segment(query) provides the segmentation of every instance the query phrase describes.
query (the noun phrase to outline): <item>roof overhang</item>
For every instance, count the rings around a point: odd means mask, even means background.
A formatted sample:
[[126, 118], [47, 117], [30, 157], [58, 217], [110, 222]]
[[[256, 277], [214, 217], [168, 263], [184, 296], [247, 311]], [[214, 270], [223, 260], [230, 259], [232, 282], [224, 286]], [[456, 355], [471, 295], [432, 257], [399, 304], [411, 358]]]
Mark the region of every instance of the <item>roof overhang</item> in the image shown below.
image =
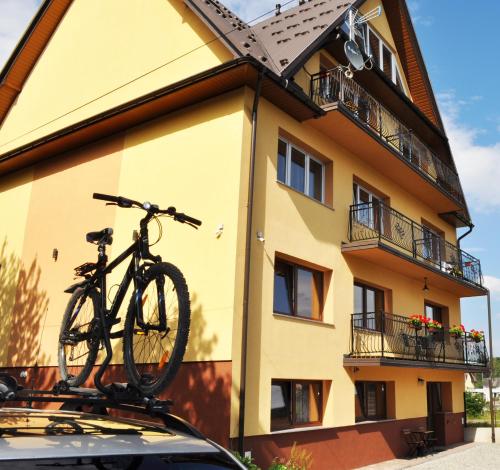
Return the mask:
[[260, 73], [263, 73], [262, 96], [301, 122], [323, 114], [323, 110], [312, 102], [299, 87], [282, 79], [251, 57], [237, 59], [208, 70], [103, 112], [15, 149], [0, 155], [0, 175], [20, 169], [47, 158], [63, 153], [128, 129], [148, 121], [246, 86], [255, 89]]

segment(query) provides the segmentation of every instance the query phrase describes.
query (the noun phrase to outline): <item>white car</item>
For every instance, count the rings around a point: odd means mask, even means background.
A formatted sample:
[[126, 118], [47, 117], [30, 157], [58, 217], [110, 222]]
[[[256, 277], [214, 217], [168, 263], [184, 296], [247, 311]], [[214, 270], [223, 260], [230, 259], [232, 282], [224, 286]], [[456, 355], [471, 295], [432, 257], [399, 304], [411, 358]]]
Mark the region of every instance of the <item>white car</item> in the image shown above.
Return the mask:
[[185, 421], [172, 415], [163, 415], [166, 426], [150, 422], [75, 411], [70, 411], [24, 408], [5, 408], [0, 408], [0, 469], [21, 469], [25, 470], [58, 469], [70, 469], [169, 470], [203, 470], [244, 469], [245, 467], [235, 459], [233, 455], [215, 443], [205, 438]]

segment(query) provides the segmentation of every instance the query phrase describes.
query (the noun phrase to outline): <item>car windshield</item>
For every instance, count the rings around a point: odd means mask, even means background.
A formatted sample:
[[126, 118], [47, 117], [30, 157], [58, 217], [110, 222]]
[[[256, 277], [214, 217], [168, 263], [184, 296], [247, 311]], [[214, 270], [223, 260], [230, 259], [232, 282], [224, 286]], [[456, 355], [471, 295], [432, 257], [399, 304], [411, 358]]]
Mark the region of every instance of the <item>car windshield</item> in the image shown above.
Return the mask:
[[91, 458], [73, 458], [42, 460], [38, 459], [30, 460], [6, 461], [0, 461], [0, 469], [19, 470], [38, 470], [55, 468], [59, 469], [98, 470], [173, 470], [217, 470], [240, 469], [236, 464], [228, 463], [227, 460], [217, 456], [191, 455], [158, 455], [136, 456], [125, 456], [115, 456]]
[[111, 419], [93, 414], [75, 413], [56, 414], [49, 412], [30, 412], [20, 412], [0, 413], [0, 436], [7, 437], [33, 435], [66, 435], [70, 434], [87, 435], [136, 435], [169, 434], [166, 429], [155, 425], [132, 420], [126, 420], [115, 418]]

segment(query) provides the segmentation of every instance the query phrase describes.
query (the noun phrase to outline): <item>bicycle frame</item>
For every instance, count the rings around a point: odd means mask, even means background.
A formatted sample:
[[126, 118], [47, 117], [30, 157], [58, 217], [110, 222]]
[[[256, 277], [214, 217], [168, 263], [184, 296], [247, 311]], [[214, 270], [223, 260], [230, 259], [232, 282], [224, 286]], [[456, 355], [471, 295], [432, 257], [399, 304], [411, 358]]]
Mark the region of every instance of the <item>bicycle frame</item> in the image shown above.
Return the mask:
[[[142, 297], [145, 285], [144, 272], [146, 267], [162, 261], [161, 257], [152, 255], [149, 249], [148, 223], [154, 216], [150, 212], [140, 222], [140, 235], [133, 244], [107, 265], [106, 245], [102, 244], [98, 245], [98, 260], [96, 272], [87, 281], [87, 290], [98, 285], [100, 292], [100, 306], [97, 319], [100, 323], [101, 334], [99, 339], [103, 341], [106, 351], [106, 356], [95, 375], [94, 380], [97, 389], [106, 395], [113, 391], [111, 386], [102, 385], [102, 377], [112, 358], [111, 338], [123, 337], [123, 330], [111, 334], [110, 331], [115, 322], [131, 281], [134, 285], [133, 297], [135, 301], [136, 320], [139, 327], [145, 331], [152, 330], [162, 331], [166, 329], [166, 313], [164, 300], [163, 289], [159, 289], [159, 322], [158, 326], [154, 325], [149, 325], [144, 322], [142, 304]], [[130, 256], [133, 256], [130, 262], [109, 310], [107, 308], [107, 285], [106, 278], [113, 270]], [[151, 262], [141, 262], [147, 260]]]

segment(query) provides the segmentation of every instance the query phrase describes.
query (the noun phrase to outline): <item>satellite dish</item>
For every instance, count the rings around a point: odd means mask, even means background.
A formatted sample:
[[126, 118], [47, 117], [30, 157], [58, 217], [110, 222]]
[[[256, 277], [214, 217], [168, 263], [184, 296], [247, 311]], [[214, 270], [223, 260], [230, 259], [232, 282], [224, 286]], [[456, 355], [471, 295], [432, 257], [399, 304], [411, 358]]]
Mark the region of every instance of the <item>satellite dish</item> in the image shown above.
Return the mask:
[[344, 48], [345, 54], [347, 58], [354, 68], [359, 71], [363, 70], [365, 62], [363, 56], [359, 47], [354, 40], [350, 40], [344, 43]]

